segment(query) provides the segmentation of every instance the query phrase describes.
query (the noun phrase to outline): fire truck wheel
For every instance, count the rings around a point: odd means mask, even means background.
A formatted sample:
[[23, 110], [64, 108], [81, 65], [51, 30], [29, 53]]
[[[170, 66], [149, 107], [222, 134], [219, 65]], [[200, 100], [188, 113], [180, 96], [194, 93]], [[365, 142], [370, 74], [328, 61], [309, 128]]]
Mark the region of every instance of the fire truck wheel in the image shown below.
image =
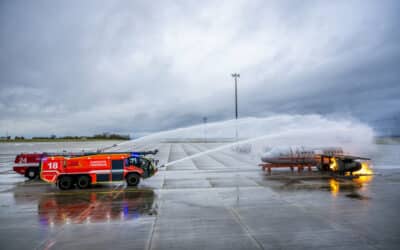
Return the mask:
[[26, 173], [26, 177], [27, 177], [31, 180], [36, 178], [37, 174], [36, 170], [32, 168], [29, 168]]
[[137, 186], [139, 183], [140, 182], [140, 178], [139, 174], [133, 173], [129, 174], [126, 178], [127, 184], [129, 186]]
[[89, 177], [85, 175], [80, 175], [82, 176], [79, 176], [77, 180], [77, 184], [78, 188], [83, 189], [88, 188], [90, 185], [90, 179]]
[[70, 176], [62, 176], [58, 181], [58, 187], [63, 190], [66, 190], [71, 189], [73, 184], [72, 179]]

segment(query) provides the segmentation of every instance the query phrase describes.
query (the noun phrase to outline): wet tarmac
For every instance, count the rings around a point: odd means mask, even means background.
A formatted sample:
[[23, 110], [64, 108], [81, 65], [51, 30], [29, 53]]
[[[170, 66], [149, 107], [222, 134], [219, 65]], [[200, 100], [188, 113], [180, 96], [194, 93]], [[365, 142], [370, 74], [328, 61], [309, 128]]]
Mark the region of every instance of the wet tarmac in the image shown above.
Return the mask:
[[[275, 171], [269, 177], [257, 167], [258, 159], [226, 150], [172, 165], [160, 171], [156, 176], [142, 181], [138, 188], [128, 188], [123, 182], [97, 186], [84, 190], [59, 191], [56, 187], [36, 180], [28, 181], [4, 167], [8, 164], [6, 159], [12, 159], [12, 153], [0, 159], [3, 167], [0, 171], [0, 249], [182, 249], [397, 249], [400, 244], [400, 168], [376, 169], [374, 176], [367, 176], [354, 179], [325, 176], [315, 172], [293, 173], [285, 170]], [[215, 143], [164, 143], [147, 147], [157, 147], [160, 151], [158, 157], [162, 163], [182, 158], [219, 145]]]

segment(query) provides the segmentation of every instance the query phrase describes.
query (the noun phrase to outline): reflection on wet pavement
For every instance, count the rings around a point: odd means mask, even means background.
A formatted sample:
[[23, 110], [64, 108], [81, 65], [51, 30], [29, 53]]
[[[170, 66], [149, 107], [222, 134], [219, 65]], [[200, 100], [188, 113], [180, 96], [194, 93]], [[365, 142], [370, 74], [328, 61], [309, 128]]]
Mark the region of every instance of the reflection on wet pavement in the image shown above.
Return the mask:
[[124, 190], [104, 192], [94, 191], [75, 192], [67, 194], [65, 193], [59, 193], [42, 196], [39, 201], [38, 208], [38, 212], [40, 223], [44, 225], [79, 223], [85, 223], [108, 222], [118, 220], [126, 220], [138, 218], [141, 216], [150, 216], [156, 214], [156, 210], [153, 206], [155, 195], [153, 190], [139, 189], [127, 189]]
[[338, 195], [339, 189], [340, 188], [339, 184], [336, 180], [332, 178], [332, 179], [329, 180], [329, 183], [331, 191], [332, 196], [336, 197]]
[[367, 174], [363, 175], [349, 176], [337, 176], [325, 175], [317, 172], [308, 174], [308, 173], [297, 174], [293, 174], [288, 172], [282, 172], [273, 176], [267, 176], [266, 179], [269, 183], [265, 185], [267, 185], [278, 191], [312, 190], [325, 190], [329, 191], [333, 197], [336, 197], [342, 192], [346, 194], [346, 197], [354, 198], [354, 193], [358, 190], [368, 191], [368, 185], [373, 179], [373, 175]]
[[357, 196], [362, 196], [358, 194], [357, 195], [356, 191], [364, 187], [367, 187], [367, 184], [372, 180], [372, 176], [359, 176], [359, 177], [352, 179], [348, 179], [342, 180], [333, 178], [329, 180], [330, 189], [331, 193], [334, 197], [338, 196], [339, 192], [346, 192], [346, 193], [350, 192], [351, 193], [345, 195], [347, 196], [345, 197], [354, 198]]

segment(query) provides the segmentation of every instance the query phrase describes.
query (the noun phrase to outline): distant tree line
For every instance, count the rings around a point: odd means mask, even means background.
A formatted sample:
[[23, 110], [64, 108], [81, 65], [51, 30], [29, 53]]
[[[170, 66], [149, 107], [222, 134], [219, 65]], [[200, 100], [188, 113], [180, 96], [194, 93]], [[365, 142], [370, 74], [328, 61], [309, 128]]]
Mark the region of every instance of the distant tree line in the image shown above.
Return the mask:
[[[54, 134], [47, 137], [45, 136], [40, 136], [32, 137], [32, 140], [56, 140], [54, 139], [61, 140], [103, 140], [101, 139], [110, 140], [129, 140], [131, 136], [127, 135], [114, 133], [103, 133], [101, 134], [96, 134], [92, 136], [68, 136], [58, 137]], [[24, 140], [27, 139], [23, 136], [16, 136], [15, 135], [14, 140]], [[11, 137], [8, 136], [7, 139], [5, 136], [3, 140], [11, 140]]]
[[112, 139], [125, 140], [129, 140], [130, 138], [130, 136], [128, 135], [124, 135], [113, 133], [104, 133], [100, 134], [96, 134], [91, 138], [96, 139]]

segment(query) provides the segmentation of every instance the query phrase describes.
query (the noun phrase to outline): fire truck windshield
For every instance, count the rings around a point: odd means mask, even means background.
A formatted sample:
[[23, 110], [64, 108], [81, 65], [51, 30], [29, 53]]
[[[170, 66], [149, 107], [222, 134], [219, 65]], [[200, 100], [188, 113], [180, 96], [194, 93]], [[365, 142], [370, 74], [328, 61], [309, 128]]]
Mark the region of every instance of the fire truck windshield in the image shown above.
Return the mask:
[[133, 165], [139, 167], [143, 169], [146, 169], [149, 165], [149, 161], [145, 159], [136, 157], [130, 157], [128, 160], [128, 164], [129, 166]]

